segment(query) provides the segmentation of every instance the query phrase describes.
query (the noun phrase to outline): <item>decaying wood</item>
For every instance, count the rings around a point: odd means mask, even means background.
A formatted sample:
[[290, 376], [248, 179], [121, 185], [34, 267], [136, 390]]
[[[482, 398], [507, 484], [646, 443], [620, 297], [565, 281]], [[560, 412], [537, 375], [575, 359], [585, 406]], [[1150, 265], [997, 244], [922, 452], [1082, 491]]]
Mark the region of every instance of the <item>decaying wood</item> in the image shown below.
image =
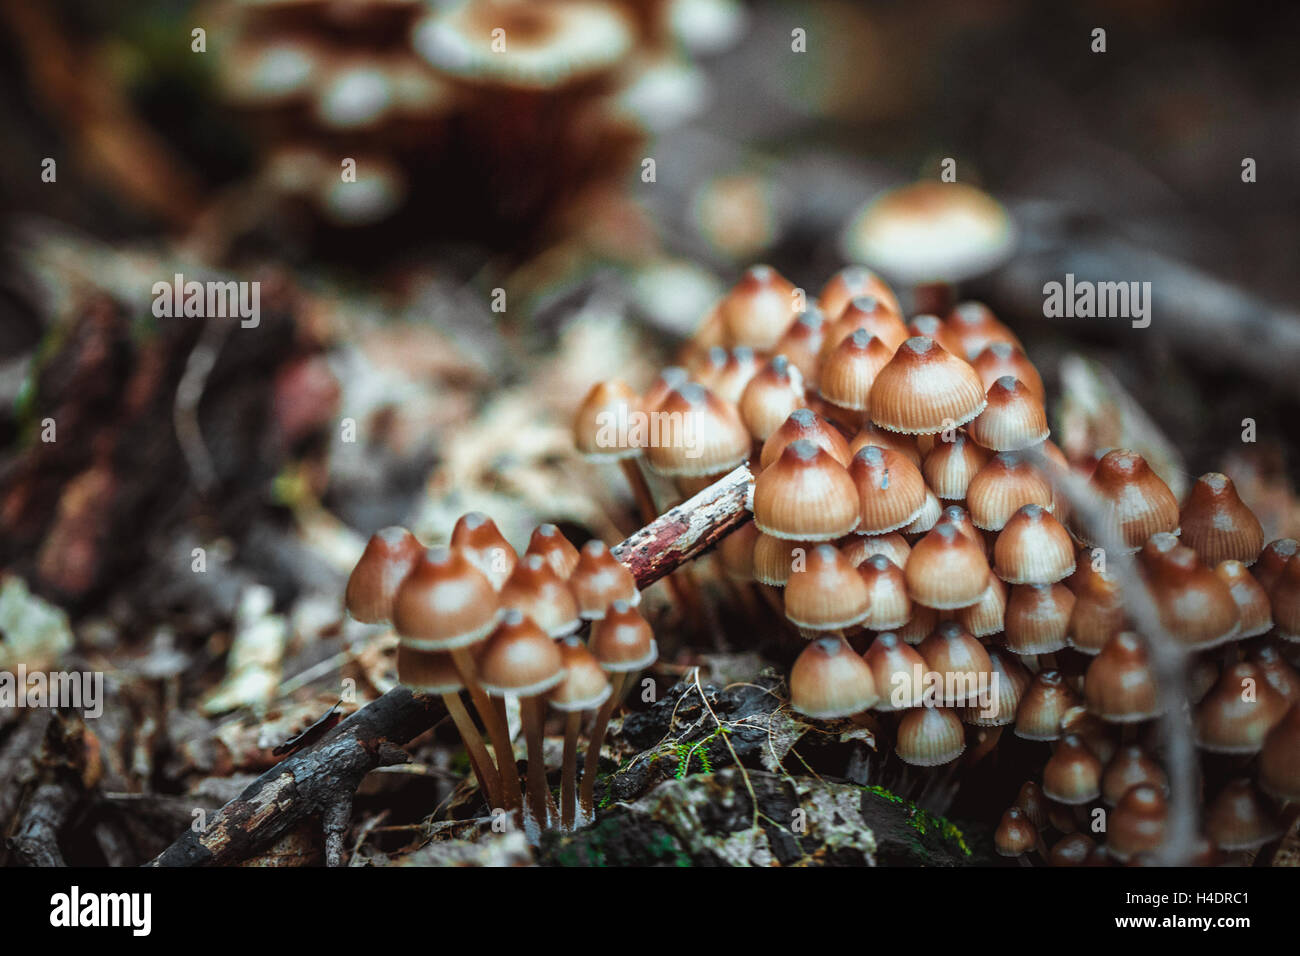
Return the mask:
[[66, 866], [58, 842], [58, 836], [77, 801], [77, 796], [72, 787], [64, 783], [46, 783], [37, 788], [28, 803], [17, 831], [9, 841], [9, 846], [17, 855], [31, 866], [46, 867]]
[[[342, 844], [354, 793], [364, 777], [374, 768], [406, 760], [399, 747], [432, 727], [447, 714], [441, 699], [419, 695], [399, 686], [345, 719], [318, 743], [293, 754], [250, 784], [236, 799], [222, 807], [201, 831], [188, 830], [148, 865], [157, 866], [193, 866], [233, 864], [247, 858], [309, 817], [320, 817], [326, 836], [326, 864], [342, 865]], [[691, 499], [668, 512], [615, 547], [612, 552], [631, 570], [642, 589], [700, 554], [751, 517], [747, 505], [753, 475], [742, 465]]]

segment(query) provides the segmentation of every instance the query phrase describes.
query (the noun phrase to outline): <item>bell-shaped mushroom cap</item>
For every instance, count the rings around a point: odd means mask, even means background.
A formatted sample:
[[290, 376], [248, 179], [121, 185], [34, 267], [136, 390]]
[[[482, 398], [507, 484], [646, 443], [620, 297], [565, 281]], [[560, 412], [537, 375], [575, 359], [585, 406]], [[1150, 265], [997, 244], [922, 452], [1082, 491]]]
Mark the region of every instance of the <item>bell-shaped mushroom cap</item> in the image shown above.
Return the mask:
[[1012, 586], [1004, 612], [1004, 623], [1007, 648], [1021, 655], [1056, 653], [1068, 646], [1067, 633], [1075, 598], [1065, 585], [1058, 583], [1045, 585], [1025, 584]]
[[1280, 800], [1292, 802], [1300, 800], [1300, 704], [1293, 704], [1284, 718], [1271, 729], [1266, 738], [1259, 759], [1259, 781], [1262, 789]]
[[819, 295], [819, 302], [827, 317], [832, 320], [838, 319], [845, 309], [853, 299], [864, 296], [872, 297], [882, 302], [897, 315], [901, 315], [901, 309], [896, 296], [885, 281], [864, 266], [850, 265], [838, 271], [827, 283]]
[[1197, 743], [1203, 749], [1214, 753], [1252, 754], [1260, 751], [1268, 734], [1283, 718], [1289, 703], [1269, 683], [1263, 671], [1253, 662], [1240, 662], [1225, 669], [1214, 687], [1197, 707], [1195, 718]]
[[1019, 340], [1009, 328], [998, 319], [986, 304], [976, 301], [964, 301], [952, 308], [945, 318], [945, 324], [948, 328], [949, 334], [956, 342], [958, 356], [972, 361], [989, 346], [995, 343], [1004, 343], [1018, 349], [1023, 348]]
[[756, 441], [764, 441], [782, 426], [791, 413], [805, 405], [803, 376], [784, 355], [777, 354], [748, 382], [739, 399], [738, 409], [745, 424]]
[[1256, 849], [1280, 837], [1285, 829], [1277, 815], [1248, 778], [1239, 778], [1229, 782], [1209, 805], [1205, 817], [1205, 832], [1216, 846], [1228, 852]]
[[1046, 797], [1071, 806], [1090, 803], [1100, 796], [1101, 790], [1102, 763], [1088, 748], [1078, 735], [1069, 734], [1061, 738], [1043, 771], [1043, 789]]
[[976, 442], [994, 451], [1012, 451], [1026, 449], [1039, 444], [1048, 438], [1050, 433], [1043, 404], [1025, 384], [1010, 376], [1004, 376], [989, 387], [986, 394], [987, 406], [967, 427], [968, 433]]
[[540, 525], [533, 531], [525, 556], [538, 555], [546, 561], [560, 578], [567, 581], [579, 562], [579, 552], [555, 525], [547, 523]]
[[847, 468], [851, 457], [847, 443], [839, 431], [809, 408], [804, 407], [794, 411], [764, 442], [760, 459], [760, 470], [764, 470], [777, 461], [786, 447], [798, 440], [808, 440], [824, 450], [842, 466]]
[[899, 711], [922, 705], [925, 690], [924, 685], [925, 661], [921, 654], [893, 632], [879, 633], [863, 656], [871, 671], [879, 699], [873, 708], [883, 712]]
[[1045, 476], [1016, 452], [1002, 452], [990, 459], [972, 478], [967, 489], [966, 501], [974, 526], [987, 531], [1001, 531], [1018, 510], [1027, 505], [1034, 504], [1049, 512], [1054, 511], [1054, 496], [1052, 486]]
[[820, 544], [813, 547], [793, 568], [785, 588], [784, 605], [787, 618], [798, 627], [811, 631], [835, 631], [862, 623], [869, 611], [870, 595], [864, 581], [850, 562], [832, 545]]
[[860, 520], [855, 530], [858, 534], [875, 535], [890, 533], [909, 526], [920, 517], [928, 501], [926, 485], [920, 471], [907, 457], [891, 449], [869, 445], [858, 451], [850, 463], [848, 471], [857, 492]]
[[973, 357], [972, 363], [986, 390], [1004, 376], [1010, 376], [1022, 383], [1040, 403], [1046, 402], [1046, 391], [1041, 376], [1036, 368], [1020, 348], [1005, 341], [996, 341], [989, 344]]
[[546, 693], [562, 681], [565, 673], [562, 654], [554, 641], [529, 618], [512, 609], [504, 612], [499, 625], [486, 642], [477, 659], [478, 678], [483, 689], [493, 696], [517, 695], [522, 697]]
[[965, 607], [979, 602], [986, 591], [991, 574], [982, 548], [950, 523], [940, 521], [910, 552], [904, 570], [910, 596], [914, 602], [939, 610], [950, 610]]
[[419, 693], [434, 695], [456, 694], [464, 685], [449, 652], [421, 651], [404, 644], [399, 644], [397, 654], [397, 675], [400, 683]]
[[1107, 851], [1117, 860], [1124, 862], [1141, 853], [1156, 850], [1163, 843], [1169, 808], [1164, 793], [1157, 787], [1143, 783], [1131, 788], [1123, 795], [1110, 816], [1106, 839]]
[[616, 460], [639, 457], [642, 452], [640, 437], [635, 427], [640, 413], [640, 399], [632, 389], [621, 381], [610, 380], [596, 383], [588, 392], [575, 415], [573, 430], [575, 445], [581, 454], [593, 460]]
[[839, 408], [859, 413], [858, 420], [863, 418], [869, 407], [869, 398], [873, 384], [878, 374], [893, 357], [894, 351], [883, 341], [864, 329], [858, 329], [841, 341], [827, 356], [820, 369], [818, 378], [821, 397]]
[[965, 424], [981, 413], [986, 406], [985, 389], [977, 374], [969, 364], [948, 352], [931, 338], [916, 336], [903, 343], [874, 379], [869, 396], [870, 419], [878, 425], [889, 430], [911, 434], [933, 434]]
[[576, 635], [570, 635], [557, 642], [565, 672], [564, 678], [547, 696], [552, 707], [565, 712], [576, 712], [598, 708], [607, 700], [612, 690], [609, 680], [597, 659]]
[[1240, 627], [1236, 603], [1227, 584], [1199, 559], [1193, 550], [1180, 544], [1178, 537], [1161, 531], [1152, 535], [1140, 551], [1139, 569], [1147, 582], [1159, 608], [1161, 622], [1168, 631], [1189, 649], [1203, 650], [1237, 639]]
[[489, 579], [495, 589], [499, 591], [514, 570], [518, 562], [518, 555], [491, 518], [479, 512], [469, 512], [462, 516], [455, 525], [450, 540], [451, 546], [459, 551]]
[[588, 620], [597, 620], [605, 616], [607, 608], [615, 601], [623, 601], [632, 606], [639, 604], [641, 599], [635, 579], [627, 567], [617, 560], [608, 547], [598, 540], [592, 540], [583, 546], [579, 555], [579, 561], [569, 579], [569, 585], [577, 601], [581, 618]]
[[670, 477], [689, 478], [725, 473], [745, 461], [751, 452], [752, 439], [736, 408], [700, 384], [691, 382], [670, 391], [661, 402], [657, 412], [655, 433], [646, 450], [647, 461], [656, 472]]
[[430, 549], [417, 562], [398, 590], [393, 604], [393, 624], [402, 641], [415, 649], [428, 651], [451, 650], [480, 642], [494, 629], [498, 617], [499, 599], [488, 579], [456, 549], [438, 547]]
[[847, 470], [825, 450], [806, 439], [800, 439], [787, 446], [777, 461], [759, 474], [754, 486], [753, 509], [757, 526], [763, 533], [777, 538], [823, 541], [838, 538], [854, 530], [859, 525], [859, 502], [857, 490]]
[[719, 312], [729, 340], [734, 345], [741, 345], [762, 350], [770, 350], [796, 318], [795, 287], [769, 265], [751, 266], [719, 304]]
[[1140, 745], [1132, 744], [1121, 748], [1108, 763], [1102, 778], [1102, 797], [1104, 802], [1112, 806], [1116, 805], [1126, 792], [1134, 786], [1145, 784], [1155, 786], [1167, 793], [1168, 789], [1167, 777], [1163, 769]]
[[832, 719], [846, 717], [870, 708], [877, 702], [877, 693], [871, 671], [865, 661], [855, 653], [841, 637], [824, 637], [809, 643], [796, 659], [790, 674], [791, 707], [797, 712], [814, 719]]
[[1021, 808], [1014, 806], [1005, 811], [994, 834], [995, 849], [999, 855], [1010, 857], [1018, 857], [1034, 850], [1038, 843], [1038, 831]]
[[423, 548], [411, 532], [402, 527], [387, 527], [372, 535], [361, 557], [350, 575], [346, 590], [346, 608], [353, 618], [363, 623], [382, 623], [391, 620], [393, 602], [398, 588], [423, 553]]
[[922, 181], [886, 192], [862, 210], [847, 231], [843, 245], [847, 258], [865, 262], [894, 281], [910, 285], [932, 282], [958, 282], [990, 271], [1011, 256], [1015, 241], [1015, 229], [1005, 209], [992, 197], [969, 184]]
[[1079, 702], [1077, 696], [1059, 671], [1048, 669], [1036, 674], [1023, 694], [1017, 712], [1015, 734], [1024, 739], [1044, 741], [1058, 740], [1061, 734], [1062, 716]]
[[924, 458], [921, 470], [929, 486], [939, 498], [954, 501], [964, 500], [972, 480], [992, 457], [992, 453], [969, 438], [964, 433], [958, 432], [949, 441], [938, 435]]
[[1084, 695], [1089, 710], [1106, 721], [1121, 723], [1144, 722], [1160, 713], [1156, 686], [1145, 645], [1137, 633], [1124, 631], [1111, 638], [1089, 665], [1085, 678]]
[[1029, 504], [1018, 510], [1000, 532], [994, 546], [994, 572], [1009, 584], [1052, 584], [1067, 578], [1075, 572], [1075, 553], [1073, 543], [1067, 531], [1051, 514], [1035, 504]]
[[551, 637], [558, 638], [576, 631], [581, 623], [577, 602], [567, 584], [539, 554], [525, 555], [500, 591], [501, 607], [517, 610], [529, 617]]
[[895, 752], [903, 762], [916, 766], [931, 767], [949, 763], [961, 756], [965, 749], [965, 730], [954, 710], [924, 706], [905, 711], [898, 725]]
[[1259, 520], [1240, 498], [1231, 479], [1219, 472], [1202, 475], [1193, 485], [1180, 513], [1181, 538], [1183, 543], [1194, 550], [1205, 564], [1212, 567], [1226, 560], [1236, 560], [1247, 566], [1254, 564], [1264, 546], [1263, 530]]
[[[1167, 485], [1138, 453], [1122, 449], [1113, 449], [1105, 454], [1094, 467], [1090, 481], [1091, 488], [1105, 500], [1112, 529], [1129, 549], [1136, 551], [1154, 534], [1161, 532], [1177, 533], [1179, 526], [1179, 510], [1177, 501]], [[1076, 529], [1085, 543], [1094, 544], [1083, 529]]]
[[967, 632], [955, 621], [945, 621], [929, 636], [922, 641], [917, 649], [926, 662], [927, 670], [941, 679], [942, 687], [939, 691], [939, 703], [949, 707], [973, 705], [989, 688], [993, 670], [988, 652], [980, 642]]
[[611, 604], [606, 615], [592, 625], [589, 648], [605, 672], [623, 673], [643, 670], [657, 659], [658, 650], [651, 627], [631, 604], [620, 600]]

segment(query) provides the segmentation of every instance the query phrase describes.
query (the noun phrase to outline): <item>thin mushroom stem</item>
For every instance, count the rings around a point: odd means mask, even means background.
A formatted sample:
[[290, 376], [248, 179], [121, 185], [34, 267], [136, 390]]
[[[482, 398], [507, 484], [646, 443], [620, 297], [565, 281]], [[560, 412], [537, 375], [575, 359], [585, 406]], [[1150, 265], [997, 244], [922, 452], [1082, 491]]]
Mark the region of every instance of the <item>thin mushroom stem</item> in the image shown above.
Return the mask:
[[495, 753], [505, 809], [513, 811], [522, 807], [522, 794], [518, 777], [514, 767], [513, 750], [505, 723], [491, 700], [476, 679], [476, 670], [472, 655], [466, 647], [450, 650], [454, 665], [469, 692], [481, 719], [485, 724]]
[[629, 677], [629, 673], [616, 673], [611, 675], [611, 694], [598, 711], [592, 728], [581, 785], [580, 804], [583, 822], [589, 822], [594, 816], [594, 790], [601, 750], [609, 721], [622, 696], [623, 689]]
[[502, 799], [500, 779], [494, 764], [472, 719], [457, 693], [446, 693], [441, 696], [447, 710], [463, 741], [474, 774], [490, 808], [500, 807]]
[[520, 705], [527, 751], [527, 779], [529, 811], [540, 830], [549, 827], [549, 794], [543, 748], [543, 723], [545, 702], [541, 695], [521, 698]]
[[572, 711], [566, 715], [561, 783], [561, 827], [566, 830], [574, 828], [577, 799], [577, 777], [576, 768], [578, 740], [581, 726], [582, 712]]
[[653, 495], [639, 464], [638, 459], [632, 458], [625, 458], [620, 460], [620, 466], [633, 493], [643, 523], [648, 524], [655, 520], [658, 516], [658, 510]]

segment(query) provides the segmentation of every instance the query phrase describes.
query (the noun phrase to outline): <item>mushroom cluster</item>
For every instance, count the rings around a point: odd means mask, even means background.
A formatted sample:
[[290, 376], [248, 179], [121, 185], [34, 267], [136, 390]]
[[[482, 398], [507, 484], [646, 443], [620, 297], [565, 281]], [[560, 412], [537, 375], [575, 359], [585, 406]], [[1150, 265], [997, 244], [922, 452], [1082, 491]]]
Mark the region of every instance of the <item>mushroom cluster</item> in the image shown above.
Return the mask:
[[790, 707], [807, 718], [867, 720], [903, 763], [928, 769], [983, 759], [1008, 727], [1020, 739], [1045, 742], [1037, 805], [1012, 807], [998, 832], [998, 851], [1017, 856], [1045, 848], [1041, 834], [1054, 825], [1064, 834], [1054, 863], [1097, 857], [1076, 824], [1094, 803], [1113, 807], [1102, 853], [1117, 862], [1133, 859], [1161, 842], [1166, 782], [1154, 722], [1160, 711], [1146, 643], [1124, 611], [1124, 585], [1053, 487], [1049, 465], [1085, 476], [1117, 539], [1133, 554], [1167, 631], [1193, 655], [1196, 727], [1209, 803], [1203, 827], [1208, 846], [1228, 853], [1259, 846], [1279, 836], [1282, 805], [1300, 799], [1300, 678], [1292, 663], [1300, 646], [1300, 565], [1290, 538], [1266, 545], [1260, 523], [1221, 473], [1202, 475], [1181, 504], [1139, 453], [1115, 448], [1072, 462], [1050, 441], [1043, 380], [1011, 330], [980, 302], [961, 302], [944, 315], [905, 316], [887, 283], [862, 266], [836, 273], [814, 302], [770, 266], [755, 266], [716, 304], [679, 358], [640, 395], [622, 383], [602, 382], [587, 397], [575, 428], [580, 451], [621, 462], [641, 502], [652, 502], [638, 460], [688, 495], [745, 461], [755, 473], [751, 521], [725, 539], [718, 549], [726, 574], [759, 590], [800, 649], [789, 674]]
[[[638, 672], [654, 663], [658, 653], [653, 631], [637, 610], [641, 597], [631, 572], [597, 539], [577, 550], [554, 525], [539, 525], [520, 556], [488, 516], [472, 512], [458, 519], [448, 545], [425, 549], [408, 529], [393, 526], [374, 533], [351, 574], [344, 599], [349, 613], [359, 622], [391, 625], [398, 637], [398, 681], [418, 693], [440, 696], [462, 739], [477, 783], [489, 807], [514, 814], [532, 839], [544, 828], [572, 828], [592, 819], [598, 758], [610, 717]], [[542, 745], [548, 704], [563, 723], [564, 747], [558, 808], [549, 787]], [[526, 750], [525, 799], [507, 723], [506, 699], [518, 700]], [[581, 787], [577, 775], [578, 745], [586, 714], [592, 714]], [[478, 722], [461, 700], [466, 691]], [[486, 729], [490, 752], [478, 725]]]
[[[493, 220], [482, 225], [535, 226], [593, 184], [610, 183], [632, 162], [634, 149], [648, 134], [692, 115], [702, 104], [707, 83], [692, 59], [734, 41], [743, 24], [743, 9], [732, 0], [461, 0], [431, 5], [415, 0], [263, 0], [257, 3], [222, 2], [214, 10], [219, 92], [264, 145], [261, 180], [273, 193], [311, 209], [332, 226], [365, 226], [385, 220], [401, 207], [465, 211], [465, 221]], [[341, 178], [340, 163], [347, 157], [355, 162], [355, 180]]]

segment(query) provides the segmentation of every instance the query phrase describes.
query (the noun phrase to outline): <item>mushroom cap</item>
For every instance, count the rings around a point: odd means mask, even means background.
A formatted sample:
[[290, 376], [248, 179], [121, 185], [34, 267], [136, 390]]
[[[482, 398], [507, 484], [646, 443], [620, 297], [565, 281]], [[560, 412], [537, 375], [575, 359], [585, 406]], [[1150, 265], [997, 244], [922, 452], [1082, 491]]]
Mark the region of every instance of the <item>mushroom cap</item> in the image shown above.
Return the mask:
[[1178, 538], [1165, 531], [1151, 536], [1140, 551], [1139, 569], [1150, 588], [1158, 606], [1162, 625], [1187, 648], [1199, 650], [1211, 648], [1237, 639], [1240, 627], [1236, 603], [1227, 584], [1209, 568], [1203, 565], [1192, 549], [1180, 544]]
[[760, 471], [766, 469], [776, 461], [787, 446], [801, 439], [810, 441], [823, 449], [843, 467], [848, 468], [851, 456], [847, 443], [840, 431], [809, 408], [804, 407], [792, 411], [787, 418], [764, 442], [760, 458]]
[[856, 654], [841, 637], [826, 637], [809, 642], [792, 665], [789, 681], [792, 710], [814, 719], [836, 719], [864, 711], [874, 705], [878, 698], [871, 670], [863, 659]]
[[494, 628], [498, 619], [499, 599], [489, 580], [457, 549], [438, 547], [428, 550], [416, 563], [399, 588], [393, 603], [393, 624], [402, 641], [415, 649], [428, 651], [451, 650], [482, 642]]
[[579, 562], [579, 552], [555, 525], [547, 523], [540, 525], [534, 529], [525, 553], [525, 557], [535, 554], [542, 557], [561, 578], [567, 581]]
[[727, 472], [748, 459], [752, 445], [751, 436], [735, 407], [699, 384], [691, 382], [669, 391], [657, 410], [657, 440], [652, 440], [646, 449], [647, 461], [656, 472], [670, 477], [693, 478]]
[[546, 693], [562, 681], [565, 673], [562, 654], [554, 641], [528, 617], [513, 608], [502, 613], [500, 624], [486, 642], [477, 659], [478, 678], [483, 689], [493, 696], [517, 695], [523, 697]]
[[456, 694], [464, 685], [449, 652], [421, 651], [404, 644], [399, 644], [397, 651], [397, 673], [399, 682], [416, 692], [432, 695]]
[[582, 621], [576, 599], [567, 583], [541, 555], [531, 554], [522, 559], [500, 591], [500, 601], [503, 608], [516, 610], [529, 617], [552, 638], [563, 637], [578, 629]]
[[849, 472], [824, 449], [804, 438], [790, 443], [782, 452], [777, 461], [760, 473], [754, 484], [753, 503], [754, 521], [764, 534], [785, 539], [825, 541], [841, 537], [857, 528], [860, 520], [858, 493]]
[[635, 40], [633, 25], [618, 6], [584, 0], [532, 0], [528, 3], [472, 2], [466, 1], [437, 8], [414, 25], [412, 40], [416, 51], [443, 74], [466, 82], [538, 91], [553, 89], [607, 72], [625, 58]]
[[1145, 783], [1130, 788], [1122, 797], [1110, 815], [1106, 843], [1109, 854], [1121, 862], [1126, 862], [1131, 858], [1141, 853], [1157, 849], [1163, 843], [1168, 813], [1166, 798], [1159, 788]]
[[1111, 638], [1091, 662], [1085, 676], [1084, 695], [1089, 711], [1107, 721], [1117, 723], [1131, 723], [1145, 721], [1160, 713], [1157, 691], [1145, 644], [1135, 632], [1122, 631]]
[[1021, 382], [1040, 403], [1046, 402], [1046, 390], [1039, 372], [1021, 349], [1011, 343], [1003, 341], [995, 341], [990, 343], [974, 356], [971, 362], [986, 389], [1005, 376], [1011, 376]]
[[1019, 509], [1004, 526], [995, 541], [993, 570], [1000, 578], [1010, 584], [1053, 584], [1074, 574], [1076, 569], [1074, 544], [1065, 528], [1047, 511], [1037, 504], [1028, 504]]
[[782, 336], [795, 319], [795, 287], [769, 265], [756, 265], [749, 268], [719, 304], [719, 312], [728, 340], [734, 345], [741, 345], [763, 350], [770, 350]]
[[905, 577], [901, 568], [882, 554], [875, 554], [857, 565], [857, 570], [867, 587], [870, 596], [868, 617], [863, 621], [863, 626], [876, 631], [890, 631], [907, 623], [911, 617], [911, 601], [907, 594]]
[[984, 595], [991, 575], [983, 550], [951, 524], [941, 521], [912, 548], [904, 568], [909, 595], [914, 602], [939, 610], [951, 610], [972, 605], [980, 601]]
[[1254, 663], [1243, 661], [1226, 668], [1213, 688], [1197, 707], [1195, 717], [1197, 744], [1203, 749], [1214, 753], [1251, 754], [1261, 751], [1268, 733], [1284, 718], [1289, 704], [1270, 684], [1261, 668]]
[[1132, 744], [1121, 748], [1107, 764], [1102, 780], [1102, 795], [1104, 802], [1111, 806], [1116, 805], [1126, 792], [1134, 786], [1145, 784], [1157, 787], [1167, 794], [1168, 788], [1167, 777], [1162, 767], [1140, 745]]
[[992, 457], [992, 453], [961, 432], [956, 432], [950, 441], [938, 436], [924, 458], [921, 469], [929, 486], [940, 499], [959, 501], [966, 499], [971, 480]]
[[565, 712], [578, 712], [598, 708], [607, 700], [612, 691], [610, 682], [597, 659], [576, 635], [570, 635], [557, 642], [564, 669], [564, 679], [548, 694], [548, 700], [552, 707]]
[[929, 282], [958, 282], [987, 272], [1006, 260], [1014, 249], [1016, 233], [1012, 221], [1003, 206], [986, 193], [968, 184], [922, 181], [886, 192], [864, 208], [850, 225], [843, 244], [847, 258], [863, 261], [897, 282], [912, 285]]
[[901, 760], [914, 766], [931, 767], [949, 763], [961, 756], [965, 749], [965, 730], [955, 711], [946, 708], [930, 707], [919, 707], [905, 711], [898, 724], [895, 751]]
[[610, 380], [594, 384], [583, 399], [575, 416], [573, 427], [574, 441], [579, 452], [585, 457], [596, 460], [618, 460], [638, 457], [642, 454], [641, 439], [634, 427], [641, 409], [639, 396], [622, 381]]
[[1064, 714], [1078, 703], [1078, 697], [1059, 671], [1048, 669], [1037, 673], [1023, 694], [1017, 711], [1015, 735], [1028, 740], [1050, 741], [1059, 739], [1061, 735], [1061, 721]]
[[990, 687], [993, 668], [988, 652], [980, 642], [966, 631], [955, 621], [945, 621], [918, 645], [917, 649], [924, 659], [929, 672], [938, 676], [943, 683], [937, 699], [943, 706], [955, 707], [970, 706], [976, 703]]
[[849, 466], [848, 473], [856, 489], [860, 519], [855, 531], [860, 534], [875, 535], [890, 533], [911, 525], [921, 514], [927, 503], [927, 488], [920, 471], [907, 457], [891, 449], [868, 444], [855, 454]]
[[900, 305], [893, 291], [885, 281], [866, 267], [858, 265], [849, 265], [836, 272], [819, 293], [819, 302], [827, 317], [832, 320], [838, 319], [853, 299], [863, 296], [870, 296], [882, 302], [897, 315], [902, 314]]
[[[1139, 454], [1125, 449], [1113, 449], [1102, 456], [1093, 470], [1089, 485], [1107, 502], [1112, 533], [1119, 535], [1129, 549], [1136, 551], [1154, 534], [1161, 532], [1178, 533], [1179, 511], [1177, 501], [1167, 484], [1156, 474]], [[1094, 544], [1082, 529], [1076, 529], [1085, 543]]]
[[1036, 828], [1021, 808], [1014, 806], [1005, 811], [994, 834], [995, 849], [1000, 856], [1017, 857], [1030, 852], [1037, 847], [1039, 836]]
[[1102, 763], [1077, 734], [1068, 734], [1061, 738], [1043, 771], [1043, 791], [1046, 796], [1058, 802], [1070, 805], [1080, 805], [1090, 803], [1100, 796], [1101, 790]]
[[597, 620], [605, 616], [607, 608], [615, 601], [622, 601], [634, 608], [641, 600], [634, 576], [613, 554], [603, 542], [594, 539], [585, 544], [579, 553], [579, 561], [569, 578], [569, 585], [577, 601], [580, 615], [584, 620]]
[[823, 399], [841, 408], [865, 414], [869, 406], [869, 396], [876, 377], [893, 356], [894, 352], [885, 342], [864, 329], [857, 329], [841, 341], [825, 359], [819, 371], [819, 393]]
[[1075, 600], [1074, 595], [1062, 583], [1050, 584], [1018, 584], [1011, 587], [1004, 613], [1004, 621], [1007, 647], [1017, 653], [1025, 655], [1054, 653], [1066, 648], [1068, 627]]
[[382, 529], [371, 536], [347, 583], [345, 600], [346, 608], [353, 618], [363, 623], [381, 623], [391, 620], [393, 600], [400, 585], [425, 550], [409, 530], [395, 526]]
[[863, 331], [880, 340], [892, 355], [912, 335], [897, 308], [888, 301], [871, 295], [863, 295], [852, 298], [838, 316], [833, 318], [825, 331], [819, 354], [819, 363], [824, 365], [839, 346], [858, 331]]
[[518, 562], [518, 555], [491, 518], [481, 512], [469, 512], [459, 518], [454, 527], [450, 541], [452, 547], [457, 549], [489, 579], [495, 589], [499, 591], [515, 569]]
[[1034, 503], [1048, 512], [1054, 511], [1054, 496], [1052, 486], [1045, 476], [1015, 452], [1001, 452], [994, 456], [973, 476], [967, 489], [966, 502], [975, 527], [988, 531], [1000, 531], [1020, 508]]
[[1213, 472], [1201, 476], [1193, 484], [1180, 513], [1181, 538], [1184, 544], [1192, 548], [1206, 565], [1214, 566], [1225, 560], [1236, 560], [1247, 566], [1254, 564], [1264, 546], [1263, 529], [1257, 517], [1241, 500], [1231, 479], [1221, 473]]
[[945, 350], [930, 337], [914, 336], [903, 343], [874, 379], [869, 398], [871, 420], [885, 429], [910, 434], [933, 434], [965, 424], [981, 413], [986, 405], [985, 391], [978, 375], [969, 364]]
[[954, 339], [958, 347], [956, 354], [970, 361], [995, 342], [1001, 342], [1023, 351], [1023, 345], [1010, 329], [1000, 321], [986, 304], [976, 301], [962, 301], [952, 308], [944, 320], [950, 336]]
[[632, 604], [620, 600], [612, 603], [606, 615], [592, 625], [589, 648], [605, 671], [623, 673], [643, 670], [657, 659], [658, 651], [652, 629]]
[[1018, 379], [1008, 375], [997, 379], [986, 393], [987, 407], [967, 426], [967, 432], [976, 442], [994, 451], [1015, 451], [1032, 447], [1046, 440], [1050, 434], [1045, 409], [1041, 401]]
[[886, 632], [878, 634], [863, 656], [872, 673], [874, 683], [879, 698], [873, 709], [884, 712], [898, 711], [921, 706], [925, 691], [924, 683], [925, 661], [921, 654], [895, 633]]
[[1300, 704], [1292, 704], [1284, 718], [1268, 732], [1259, 759], [1259, 780], [1261, 789], [1280, 800], [1287, 801], [1300, 801]]
[[785, 616], [796, 626], [809, 631], [836, 631], [862, 623], [869, 613], [870, 594], [865, 583], [853, 565], [831, 544], [818, 544], [805, 554], [801, 567], [793, 567], [784, 592]]
[[803, 375], [784, 355], [777, 354], [748, 382], [739, 399], [738, 410], [755, 441], [764, 441], [782, 425], [794, 411], [805, 406]]
[[1285, 829], [1277, 816], [1248, 778], [1238, 778], [1227, 783], [1217, 797], [1210, 803], [1205, 815], [1205, 828], [1207, 836], [1220, 849], [1229, 852], [1255, 849], [1273, 841], [1282, 835]]

